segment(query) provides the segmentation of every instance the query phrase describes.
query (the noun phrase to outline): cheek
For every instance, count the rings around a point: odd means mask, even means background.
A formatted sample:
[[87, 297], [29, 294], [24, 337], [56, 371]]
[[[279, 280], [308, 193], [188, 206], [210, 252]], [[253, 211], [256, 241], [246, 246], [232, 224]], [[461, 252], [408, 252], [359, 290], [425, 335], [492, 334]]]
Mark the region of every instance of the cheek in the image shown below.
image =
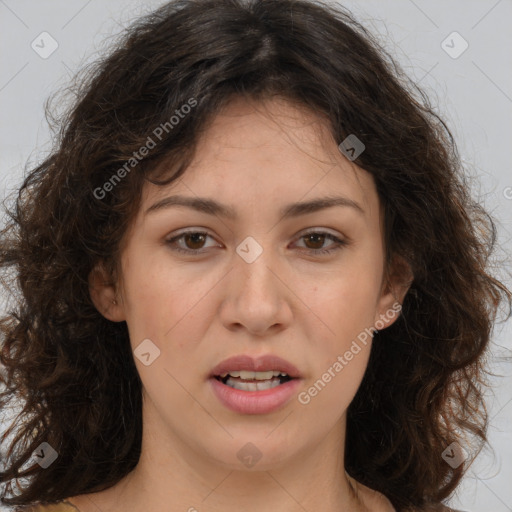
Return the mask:
[[[325, 334], [318, 340], [318, 330], [310, 333], [316, 341], [313, 347], [316, 355], [316, 362], [308, 384], [313, 386], [307, 393], [317, 404], [319, 414], [339, 415], [346, 409], [356, 393], [365, 372], [370, 354], [372, 338], [372, 330], [380, 289], [381, 275], [378, 271], [380, 263], [377, 258], [357, 257], [348, 263], [326, 281], [324, 286], [315, 286], [313, 295], [315, 304], [311, 309], [318, 312], [320, 317], [329, 329], [321, 329]], [[333, 412], [325, 412], [330, 408], [334, 408]], [[322, 413], [322, 407], [327, 408]]]
[[366, 370], [371, 349], [373, 320], [374, 316], [375, 293], [373, 285], [362, 286], [361, 280], [357, 280], [357, 286], [348, 279], [333, 289], [329, 295], [325, 295], [322, 310], [322, 317], [329, 326], [331, 332], [321, 340], [317, 340], [313, 346], [316, 362], [307, 382], [307, 387], [301, 401], [299, 396], [299, 402], [308, 406], [315, 417], [322, 416], [327, 423], [336, 421], [345, 412], [356, 393]]
[[334, 424], [346, 411], [352, 401], [363, 378], [367, 366], [370, 350], [370, 343], [365, 346], [361, 345], [356, 354], [352, 354], [350, 362], [345, 358], [343, 353], [332, 357], [315, 379], [308, 383], [308, 387], [299, 395], [299, 402], [305, 407], [304, 411], [317, 421], [320, 417], [325, 424]]
[[140, 255], [132, 252], [129, 257], [125, 258], [123, 269], [124, 284], [123, 289], [123, 300], [125, 317], [128, 328], [132, 349], [136, 350], [142, 340], [149, 339], [162, 351], [165, 345], [162, 335], [170, 329], [176, 323], [178, 296], [180, 285], [170, 278], [156, 261], [147, 254], [145, 259]]
[[331, 331], [328, 336], [316, 340], [310, 348], [311, 352], [312, 369], [305, 384], [305, 388], [298, 397], [299, 403], [303, 405], [309, 418], [321, 418], [325, 424], [333, 424], [344, 414], [355, 395], [365, 373], [371, 349], [372, 336], [368, 327], [372, 318], [368, 293], [362, 293], [360, 287], [357, 292], [352, 288], [339, 286], [336, 293], [325, 304], [324, 314]]
[[165, 258], [146, 258], [146, 264], [141, 262], [137, 268], [134, 259], [127, 277], [125, 286], [126, 300], [126, 318], [133, 350], [143, 339], [150, 338], [160, 350], [160, 355], [156, 363], [164, 364], [171, 372], [181, 375], [186, 370], [177, 361], [187, 359], [196, 349], [206, 326], [212, 321], [212, 315], [215, 310], [209, 306], [213, 294], [209, 294], [219, 280], [218, 276], [212, 275], [208, 278], [195, 278], [178, 266], [174, 268], [167, 264]]
[[380, 293], [380, 276], [370, 269], [360, 267], [340, 272], [336, 278], [332, 280], [327, 290], [319, 290], [315, 292], [317, 299], [317, 307], [326, 323], [330, 328], [330, 333], [335, 347], [339, 350], [366, 329], [372, 327]]

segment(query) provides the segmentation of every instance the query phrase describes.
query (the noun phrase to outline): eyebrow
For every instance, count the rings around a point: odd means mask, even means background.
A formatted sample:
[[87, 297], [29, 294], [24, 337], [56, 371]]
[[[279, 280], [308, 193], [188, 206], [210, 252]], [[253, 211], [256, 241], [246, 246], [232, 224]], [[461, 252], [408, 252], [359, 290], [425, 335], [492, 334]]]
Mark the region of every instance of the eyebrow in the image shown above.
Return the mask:
[[[146, 210], [145, 214], [172, 207], [181, 206], [189, 208], [204, 213], [223, 217], [231, 220], [235, 220], [239, 217], [234, 209], [209, 198], [193, 197], [174, 195], [165, 198], [153, 204]], [[312, 213], [325, 209], [339, 206], [352, 208], [362, 215], [366, 214], [362, 207], [355, 201], [342, 196], [328, 196], [304, 202], [291, 203], [282, 208], [280, 212], [280, 218], [285, 219], [293, 218]]]

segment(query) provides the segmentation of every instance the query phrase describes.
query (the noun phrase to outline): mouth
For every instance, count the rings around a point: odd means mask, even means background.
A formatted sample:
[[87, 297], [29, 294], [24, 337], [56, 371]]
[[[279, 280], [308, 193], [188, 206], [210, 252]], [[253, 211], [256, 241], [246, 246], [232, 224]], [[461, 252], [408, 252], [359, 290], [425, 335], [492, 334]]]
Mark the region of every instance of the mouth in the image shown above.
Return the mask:
[[274, 388], [293, 379], [294, 378], [283, 372], [276, 370], [271, 370], [263, 372], [243, 371], [237, 371], [225, 372], [224, 374], [214, 376], [215, 379], [232, 388], [243, 391], [263, 391]]
[[293, 396], [301, 386], [302, 376], [293, 364], [275, 355], [267, 355], [254, 358], [248, 355], [240, 355], [229, 358], [217, 365], [212, 371], [209, 377], [213, 392], [222, 405], [236, 412], [242, 414], [265, 414], [273, 412], [289, 404]]
[[276, 355], [269, 354], [257, 357], [253, 357], [246, 354], [242, 354], [228, 358], [213, 368], [209, 375], [225, 384], [238, 389], [247, 389], [236, 386], [244, 385], [248, 386], [247, 390], [254, 391], [258, 390], [258, 386], [262, 389], [268, 389], [279, 385], [296, 378], [302, 378], [299, 370], [290, 362]]

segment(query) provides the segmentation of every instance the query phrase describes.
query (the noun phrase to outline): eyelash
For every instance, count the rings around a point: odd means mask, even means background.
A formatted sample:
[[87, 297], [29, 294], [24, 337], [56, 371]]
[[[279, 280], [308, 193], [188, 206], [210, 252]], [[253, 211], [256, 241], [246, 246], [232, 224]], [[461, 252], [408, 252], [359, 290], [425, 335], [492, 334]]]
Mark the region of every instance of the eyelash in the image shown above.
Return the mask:
[[[318, 235], [325, 235], [326, 239], [336, 242], [330, 249], [304, 249], [315, 255], [327, 255], [342, 248], [348, 244], [347, 240], [342, 240], [330, 233], [323, 231], [310, 231], [300, 236], [299, 240], [313, 234]], [[177, 241], [183, 238], [184, 236], [194, 234], [206, 235], [212, 238], [207, 232], [190, 230], [182, 233], [166, 241], [167, 244], [171, 246]], [[176, 246], [170, 248], [175, 251], [189, 255], [199, 254], [205, 250], [184, 249]]]

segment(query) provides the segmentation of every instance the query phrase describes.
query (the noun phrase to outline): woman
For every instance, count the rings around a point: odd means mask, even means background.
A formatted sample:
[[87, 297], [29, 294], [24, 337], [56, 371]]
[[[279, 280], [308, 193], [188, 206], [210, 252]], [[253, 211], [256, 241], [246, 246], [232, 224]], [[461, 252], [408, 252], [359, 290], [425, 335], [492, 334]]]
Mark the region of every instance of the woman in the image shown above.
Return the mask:
[[30, 482], [4, 501], [23, 510], [65, 511], [228, 510], [420, 511], [447, 510], [443, 503], [456, 487], [471, 459], [462, 457], [467, 435], [485, 441], [486, 418], [482, 400], [483, 362], [499, 301], [511, 302], [511, 292], [487, 272], [486, 262], [493, 243], [494, 223], [470, 197], [451, 135], [440, 119], [406, 88], [396, 68], [370, 35], [341, 8], [305, 1], [184, 0], [170, 3], [133, 25], [119, 46], [84, 78], [54, 153], [26, 178], [2, 238], [2, 265], [6, 272], [13, 266], [22, 297], [16, 309], [2, 319], [2, 363], [5, 367], [3, 405], [17, 393], [26, 401], [1, 479], [12, 495], [12, 479], [27, 478]]

